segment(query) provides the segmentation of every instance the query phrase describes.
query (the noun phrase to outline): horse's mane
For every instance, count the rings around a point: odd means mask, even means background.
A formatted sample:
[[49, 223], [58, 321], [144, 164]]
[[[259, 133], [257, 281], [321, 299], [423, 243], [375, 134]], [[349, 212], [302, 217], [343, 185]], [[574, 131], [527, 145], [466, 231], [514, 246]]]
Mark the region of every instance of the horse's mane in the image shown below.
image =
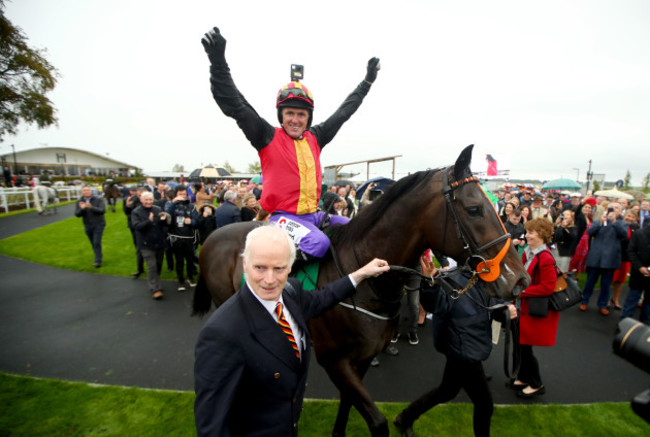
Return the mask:
[[399, 201], [402, 197], [417, 193], [419, 188], [427, 183], [432, 176], [442, 169], [438, 168], [418, 172], [401, 179], [391, 186], [376, 200], [371, 205], [364, 207], [350, 223], [344, 226], [331, 227], [331, 238], [337, 245], [342, 246], [355, 243], [360, 238], [366, 234], [380, 218], [384, 215], [387, 208]]

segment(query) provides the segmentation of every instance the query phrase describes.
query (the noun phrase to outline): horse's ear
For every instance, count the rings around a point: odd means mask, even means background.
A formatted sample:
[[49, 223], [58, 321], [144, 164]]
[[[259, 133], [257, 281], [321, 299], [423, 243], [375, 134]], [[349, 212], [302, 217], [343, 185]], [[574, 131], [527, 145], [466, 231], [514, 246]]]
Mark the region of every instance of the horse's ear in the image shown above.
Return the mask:
[[464, 149], [459, 156], [454, 166], [454, 179], [458, 180], [462, 179], [468, 175], [472, 176], [471, 175], [471, 171], [469, 167], [471, 162], [473, 146], [475, 145], [471, 144]]

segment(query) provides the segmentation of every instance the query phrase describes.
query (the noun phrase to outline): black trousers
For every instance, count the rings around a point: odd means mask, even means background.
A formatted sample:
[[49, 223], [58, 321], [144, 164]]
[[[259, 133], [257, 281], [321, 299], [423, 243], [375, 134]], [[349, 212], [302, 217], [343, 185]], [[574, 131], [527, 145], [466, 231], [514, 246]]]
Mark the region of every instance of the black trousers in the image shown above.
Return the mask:
[[435, 406], [452, 400], [456, 397], [461, 388], [465, 390], [474, 405], [473, 426], [475, 436], [489, 436], [491, 420], [494, 408], [493, 399], [485, 375], [481, 361], [470, 361], [448, 356], [445, 367], [442, 381], [438, 387], [422, 396], [410, 404], [402, 413], [403, 423], [411, 424], [420, 416]]
[[534, 357], [532, 346], [528, 345], [520, 345], [521, 355], [521, 364], [517, 379], [529, 385], [534, 388], [539, 388], [542, 384], [538, 362], [535, 356]]
[[193, 239], [191, 238], [177, 238], [172, 245], [172, 250], [174, 254], [177, 277], [179, 283], [184, 283], [184, 268], [186, 265], [187, 277], [188, 279], [193, 280], [196, 274], [194, 262]]

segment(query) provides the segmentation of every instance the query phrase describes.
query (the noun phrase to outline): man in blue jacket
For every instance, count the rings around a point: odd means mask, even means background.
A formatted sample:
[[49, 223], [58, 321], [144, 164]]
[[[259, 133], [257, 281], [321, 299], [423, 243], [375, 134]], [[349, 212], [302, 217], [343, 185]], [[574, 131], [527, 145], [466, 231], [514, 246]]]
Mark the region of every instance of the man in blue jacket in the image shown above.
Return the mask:
[[241, 211], [235, 203], [237, 195], [234, 191], [228, 190], [225, 194], [223, 203], [216, 209], [214, 217], [217, 229], [232, 223], [241, 222]]
[[621, 241], [627, 238], [627, 225], [624, 221], [619, 219], [616, 209], [610, 204], [607, 214], [602, 220], [595, 220], [586, 232], [591, 238], [586, 264], [587, 278], [583, 292], [583, 298], [580, 307], [580, 311], [586, 311], [591, 296], [598, 278], [600, 277], [601, 289], [597, 303], [600, 313], [605, 316], [609, 315], [610, 287], [615, 270], [620, 267], [622, 259], [622, 250]]

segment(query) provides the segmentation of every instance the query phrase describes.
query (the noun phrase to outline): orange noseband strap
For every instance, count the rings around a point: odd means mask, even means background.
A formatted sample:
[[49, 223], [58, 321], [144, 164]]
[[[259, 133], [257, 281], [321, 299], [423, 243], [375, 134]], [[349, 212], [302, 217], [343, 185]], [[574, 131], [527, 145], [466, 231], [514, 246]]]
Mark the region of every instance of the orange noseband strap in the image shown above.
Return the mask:
[[511, 238], [507, 238], [506, 242], [495, 258], [479, 263], [476, 268], [476, 271], [481, 279], [486, 282], [494, 282], [500, 275], [500, 264], [510, 247], [511, 242]]

